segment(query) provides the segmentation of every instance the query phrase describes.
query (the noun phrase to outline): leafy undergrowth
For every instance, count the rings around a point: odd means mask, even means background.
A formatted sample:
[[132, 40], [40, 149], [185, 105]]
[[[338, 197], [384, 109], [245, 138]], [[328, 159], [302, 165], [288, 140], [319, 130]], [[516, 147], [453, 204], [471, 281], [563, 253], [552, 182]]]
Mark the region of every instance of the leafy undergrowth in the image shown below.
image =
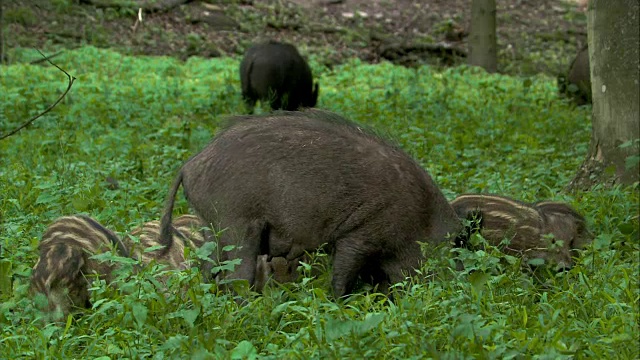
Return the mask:
[[[167, 189], [180, 164], [209, 141], [223, 115], [244, 112], [239, 92], [238, 59], [189, 59], [185, 64], [170, 58], [135, 58], [86, 46], [56, 58], [56, 63], [78, 78], [71, 92], [57, 108], [15, 136], [0, 141], [0, 301], [0, 357], [57, 358], [146, 358], [150, 357], [237, 358], [512, 358], [638, 358], [639, 286], [638, 187], [595, 188], [586, 193], [561, 193], [586, 154], [590, 133], [590, 108], [577, 108], [556, 97], [555, 79], [547, 77], [513, 78], [462, 67], [439, 72], [427, 67], [411, 70], [386, 64], [366, 65], [355, 60], [329, 71], [312, 61], [313, 72], [322, 75], [319, 106], [371, 126], [394, 139], [429, 170], [448, 198], [464, 192], [498, 193], [528, 201], [551, 199], [567, 201], [583, 214], [596, 238], [571, 271], [538, 279], [520, 270], [520, 263], [491, 247], [465, 256], [475, 270], [471, 275], [453, 270], [449, 249], [428, 250], [436, 255], [421, 268], [422, 274], [395, 288], [393, 303], [373, 292], [359, 292], [342, 303], [331, 300], [329, 274], [268, 289], [264, 295], [245, 294], [246, 303], [237, 303], [230, 294], [202, 282], [197, 268], [171, 275], [166, 292], [154, 278], [160, 270], [153, 267], [135, 275], [121, 274], [118, 288], [95, 281], [92, 294], [94, 308], [61, 324], [44, 324], [27, 290], [28, 276], [37, 258], [36, 247], [45, 227], [58, 216], [84, 211], [121, 234], [144, 221], [159, 219]], [[54, 68], [20, 64], [1, 68], [0, 133], [6, 133], [53, 102], [66, 89], [66, 76]], [[188, 212], [186, 201], [180, 199], [177, 212]], [[17, 51], [16, 57], [34, 54]]]

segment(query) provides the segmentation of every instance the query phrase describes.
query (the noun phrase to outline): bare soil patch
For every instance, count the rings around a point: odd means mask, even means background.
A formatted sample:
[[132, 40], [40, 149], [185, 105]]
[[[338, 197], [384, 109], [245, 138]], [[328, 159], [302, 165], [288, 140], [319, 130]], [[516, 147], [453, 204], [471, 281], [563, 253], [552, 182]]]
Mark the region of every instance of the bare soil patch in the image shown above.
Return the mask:
[[[454, 65], [465, 61], [470, 20], [470, 0], [431, 0], [427, 1], [389, 0], [291, 0], [234, 1], [230, 0], [189, 1], [165, 11], [143, 11], [141, 23], [136, 24], [139, 13], [124, 0], [79, 1], [75, 0], [4, 0], [5, 48], [34, 47], [50, 51], [86, 44], [102, 47], [109, 47], [133, 54], [174, 56], [183, 59], [193, 56], [211, 57], [239, 55], [252, 43], [266, 39], [278, 39], [295, 43], [305, 54], [314, 54], [327, 66], [338, 64], [351, 56], [373, 63], [385, 60], [408, 66], [421, 64]], [[563, 71], [577, 51], [586, 41], [586, 18], [582, 4], [575, 0], [518, 0], [498, 3], [499, 70], [506, 73], [531, 74], [542, 72], [552, 74]], [[106, 4], [125, 4], [121, 6], [103, 6]]]

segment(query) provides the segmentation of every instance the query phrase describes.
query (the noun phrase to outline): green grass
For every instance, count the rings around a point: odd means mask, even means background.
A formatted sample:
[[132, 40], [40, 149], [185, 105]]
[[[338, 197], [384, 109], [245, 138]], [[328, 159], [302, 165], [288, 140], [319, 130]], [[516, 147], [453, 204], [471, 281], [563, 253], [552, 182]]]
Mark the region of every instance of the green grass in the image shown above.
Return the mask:
[[[164, 357], [225, 358], [463, 358], [638, 358], [639, 288], [638, 187], [597, 187], [585, 193], [567, 194], [562, 192], [585, 156], [590, 138], [590, 108], [577, 108], [556, 97], [555, 79], [543, 76], [522, 78], [494, 75], [464, 67], [439, 72], [427, 67], [412, 70], [386, 64], [367, 65], [355, 60], [329, 71], [312, 61], [314, 73], [322, 75], [319, 106], [369, 125], [396, 140], [429, 171], [449, 199], [463, 192], [493, 192], [524, 200], [553, 199], [569, 202], [584, 215], [596, 238], [571, 271], [536, 281], [493, 248], [471, 255], [480, 270], [472, 275], [452, 271], [449, 250], [440, 248], [421, 270], [430, 280], [417, 276], [396, 290], [394, 303], [377, 294], [357, 293], [342, 305], [331, 300], [328, 275], [268, 290], [264, 296], [250, 295], [246, 304], [238, 305], [230, 295], [201, 282], [197, 268], [173, 275], [164, 294], [153, 279], [157, 269], [119, 277], [120, 288], [94, 283], [94, 309], [62, 325], [43, 325], [27, 291], [29, 273], [37, 258], [36, 247], [45, 227], [57, 217], [84, 211], [120, 233], [142, 222], [159, 218], [168, 188], [180, 164], [210, 141], [222, 116], [244, 111], [239, 92], [238, 59], [190, 59], [185, 63], [169, 58], [129, 57], [87, 46], [58, 56], [54, 62], [78, 78], [70, 93], [58, 107], [15, 136], [0, 141], [0, 332], [0, 358], [160, 358]], [[64, 74], [52, 67], [18, 64], [0, 68], [1, 135], [53, 103], [68, 85]], [[121, 188], [111, 191], [104, 178], [115, 177]], [[17, 59], [35, 58], [33, 51], [15, 51]], [[181, 197], [177, 212], [189, 211]]]

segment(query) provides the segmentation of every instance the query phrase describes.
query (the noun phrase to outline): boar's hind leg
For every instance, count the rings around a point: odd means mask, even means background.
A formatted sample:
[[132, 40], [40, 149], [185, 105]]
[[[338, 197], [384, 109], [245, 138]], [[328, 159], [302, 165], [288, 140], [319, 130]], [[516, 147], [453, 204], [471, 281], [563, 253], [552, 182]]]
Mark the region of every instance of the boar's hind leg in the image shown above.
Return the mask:
[[406, 277], [410, 276], [415, 274], [415, 268], [419, 266], [419, 261], [411, 261], [415, 258], [408, 256], [404, 259], [398, 258], [386, 262], [382, 265], [383, 271], [387, 274], [388, 278], [388, 284], [389, 286], [397, 284], [405, 281]]
[[257, 264], [257, 258], [261, 251], [262, 243], [262, 234], [265, 228], [265, 221], [251, 221], [246, 227], [246, 231], [238, 236], [233, 235], [230, 228], [222, 233], [220, 242], [222, 246], [232, 244], [236, 245], [234, 249], [222, 254], [222, 259], [229, 260], [241, 258], [241, 263], [235, 267], [234, 272], [225, 276], [225, 279], [246, 279], [251, 287], [254, 284]]

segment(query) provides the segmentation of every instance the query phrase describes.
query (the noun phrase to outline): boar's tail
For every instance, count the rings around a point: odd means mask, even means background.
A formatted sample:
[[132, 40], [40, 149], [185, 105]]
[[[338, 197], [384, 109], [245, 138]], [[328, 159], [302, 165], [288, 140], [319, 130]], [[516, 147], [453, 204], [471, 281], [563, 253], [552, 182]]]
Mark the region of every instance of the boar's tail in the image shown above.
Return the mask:
[[183, 179], [182, 171], [180, 171], [170, 189], [168, 197], [166, 201], [165, 210], [162, 219], [161, 218], [159, 244], [164, 246], [162, 253], [165, 254], [172, 248], [173, 242], [173, 234], [174, 230], [172, 224], [172, 214], [176, 196]]

